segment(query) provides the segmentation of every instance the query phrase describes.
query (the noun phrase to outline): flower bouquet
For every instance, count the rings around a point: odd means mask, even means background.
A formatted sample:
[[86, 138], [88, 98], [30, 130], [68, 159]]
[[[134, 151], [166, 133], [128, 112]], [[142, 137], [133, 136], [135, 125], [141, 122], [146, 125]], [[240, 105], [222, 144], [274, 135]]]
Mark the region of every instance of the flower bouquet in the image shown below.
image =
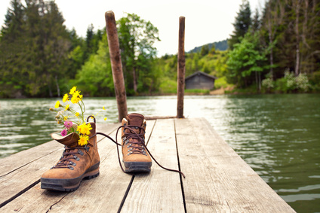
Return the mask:
[[[60, 142], [61, 140], [65, 141], [67, 139], [72, 141], [77, 140], [79, 146], [84, 146], [88, 144], [89, 137], [92, 127], [90, 123], [87, 123], [90, 117], [94, 118], [94, 124], [96, 121], [93, 115], [88, 116], [87, 121], [85, 119], [85, 105], [83, 101], [83, 95], [81, 95], [81, 91], [77, 90], [75, 86], [70, 90], [71, 91], [63, 96], [62, 103], [59, 101], [57, 101], [54, 108], [48, 109], [57, 113], [55, 117], [56, 122], [62, 125], [63, 130], [61, 132], [51, 134], [52, 138]], [[74, 105], [78, 107], [79, 111], [75, 110]], [[105, 110], [104, 106], [101, 110]]]

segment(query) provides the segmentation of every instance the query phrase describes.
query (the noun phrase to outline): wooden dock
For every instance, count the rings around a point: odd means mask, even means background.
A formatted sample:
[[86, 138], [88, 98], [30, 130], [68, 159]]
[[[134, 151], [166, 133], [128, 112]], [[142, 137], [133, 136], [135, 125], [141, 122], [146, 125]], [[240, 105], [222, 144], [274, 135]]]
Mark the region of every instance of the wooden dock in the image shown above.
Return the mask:
[[[160, 119], [147, 121], [147, 130], [148, 148], [154, 156], [163, 166], [175, 169], [180, 169], [186, 176], [185, 180], [177, 173], [164, 170], [154, 163], [149, 174], [132, 175], [124, 173], [119, 168], [115, 144], [100, 135], [98, 146], [101, 159], [100, 170], [100, 175], [96, 178], [89, 180], [84, 180], [78, 190], [69, 193], [49, 191], [41, 189], [39, 179], [44, 172], [53, 166], [62, 154], [63, 146], [56, 142], [52, 141], [18, 153], [0, 160], [0, 212], [118, 212], [255, 212], [296, 212], [265, 183], [234, 151], [214, 130], [206, 120], [202, 119]], [[98, 130], [115, 138], [115, 131], [119, 124], [98, 125]]]

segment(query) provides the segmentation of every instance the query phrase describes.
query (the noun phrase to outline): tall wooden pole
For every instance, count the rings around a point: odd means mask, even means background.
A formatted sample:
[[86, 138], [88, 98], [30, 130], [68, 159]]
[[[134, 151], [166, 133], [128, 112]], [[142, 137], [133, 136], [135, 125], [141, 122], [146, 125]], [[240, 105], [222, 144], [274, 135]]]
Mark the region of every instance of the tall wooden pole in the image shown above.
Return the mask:
[[177, 116], [178, 118], [182, 118], [184, 117], [183, 113], [184, 103], [184, 97], [185, 77], [185, 53], [184, 48], [185, 28], [185, 17], [181, 16], [180, 18], [179, 16], [179, 35], [178, 54], [178, 63], [177, 70], [178, 74], [177, 81]]
[[118, 109], [118, 118], [120, 123], [124, 117], [125, 118], [128, 112], [127, 108], [126, 97], [126, 93], [125, 89], [124, 78], [122, 68], [121, 57], [120, 53], [119, 42], [116, 25], [115, 18], [113, 11], [109, 11], [105, 13], [106, 27], [106, 29], [108, 41], [110, 56], [111, 64], [112, 68], [113, 78]]

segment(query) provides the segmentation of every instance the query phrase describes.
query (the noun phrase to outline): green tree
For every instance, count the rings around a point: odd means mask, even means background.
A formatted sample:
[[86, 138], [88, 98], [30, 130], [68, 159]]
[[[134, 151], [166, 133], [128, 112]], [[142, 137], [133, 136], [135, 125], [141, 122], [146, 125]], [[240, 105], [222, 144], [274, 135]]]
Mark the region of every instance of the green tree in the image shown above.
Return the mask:
[[23, 51], [25, 42], [23, 37], [24, 33], [24, 29], [23, 28], [25, 23], [24, 18], [24, 10], [23, 6], [20, 1], [16, 0], [12, 0], [5, 16], [5, 22], [1, 30], [0, 37], [0, 97], [19, 97], [22, 95], [23, 87], [22, 81], [24, 80], [20, 78], [19, 67], [22, 64], [16, 59], [21, 59], [21, 55]]
[[266, 59], [267, 60], [265, 51], [260, 49], [259, 40], [259, 34], [255, 33], [253, 36], [249, 31], [241, 41], [241, 43], [234, 45], [234, 49], [229, 53], [229, 58], [227, 62], [228, 68], [230, 71], [228, 75], [230, 81], [236, 84], [240, 87], [246, 87], [252, 84], [255, 78], [257, 85], [257, 89], [260, 90], [261, 88], [261, 72], [267, 69], [269, 67], [265, 63]]
[[[64, 20], [57, 6], [54, 1], [32, 0], [26, 0], [26, 7], [19, 6], [19, 1], [13, 0], [12, 2], [13, 8], [8, 10], [7, 19], [0, 45], [0, 54], [6, 57], [0, 63], [1, 79], [10, 84], [4, 86], [13, 90], [1, 96], [15, 97], [20, 95], [17, 92], [21, 95], [30, 96], [48, 96], [59, 95], [60, 91], [60, 83], [68, 75], [66, 72], [69, 60], [68, 55], [70, 44], [68, 34], [63, 24]], [[21, 16], [22, 12], [23, 19], [14, 16]]]
[[[135, 94], [139, 91], [143, 90], [144, 86], [143, 85], [149, 86], [152, 82], [152, 79], [155, 79], [150, 72], [152, 72], [150, 64], [153, 60], [156, 55], [156, 48], [153, 46], [156, 41], [160, 41], [158, 34], [158, 30], [151, 22], [141, 19], [138, 15], [134, 14], [127, 14], [127, 16], [122, 18], [118, 21], [118, 33], [121, 51], [121, 55], [122, 59], [124, 75], [128, 94]], [[142, 78], [146, 76], [149, 78]], [[138, 85], [138, 80], [139, 82], [139, 88]]]
[[261, 26], [261, 23], [259, 13], [257, 8], [256, 8], [253, 19], [252, 18], [252, 23], [251, 28], [253, 32], [255, 32], [259, 30]]
[[49, 96], [53, 97], [53, 91], [56, 90], [56, 95], [60, 96], [60, 90], [59, 79], [67, 76], [68, 58], [68, 53], [70, 46], [70, 41], [65, 26], [63, 25], [64, 19], [57, 6], [54, 1], [48, 1], [48, 2], [32, 0], [27, 0], [27, 5], [26, 12], [28, 17], [27, 22], [27, 31], [31, 53], [33, 56], [31, 63], [35, 69], [28, 70], [29, 74], [29, 81], [32, 82], [28, 86], [31, 95], [36, 95], [39, 93], [46, 95], [41, 92], [46, 86]]
[[202, 46], [200, 54], [202, 55], [200, 56], [204, 56], [208, 54], [209, 52], [209, 45], [205, 45], [203, 46]]
[[23, 17], [24, 15], [23, 6], [20, 1], [21, 0], [13, 0], [10, 2], [11, 8], [7, 8], [7, 13], [5, 16], [5, 22], [1, 30], [1, 40], [3, 40], [7, 42], [12, 42], [22, 34], [23, 30], [23, 21], [24, 23]]
[[233, 33], [228, 41], [229, 48], [232, 50], [234, 45], [240, 42], [241, 40], [247, 32], [249, 28], [251, 25], [251, 12], [250, 5], [248, 1], [249, 0], [243, 0], [241, 6], [240, 4], [240, 9], [235, 20], [235, 23], [233, 23], [234, 29]]
[[211, 55], [215, 54], [216, 51], [215, 44], [212, 44], [212, 46], [209, 52], [209, 54], [213, 54]]
[[[107, 34], [104, 34], [101, 41], [99, 42], [99, 46], [98, 50], [96, 54], [92, 54], [79, 71], [77, 75], [75, 80], [71, 81], [72, 85], [78, 85], [78, 86], [84, 94], [88, 94], [92, 96], [109, 96], [114, 95], [114, 89], [112, 73], [110, 61], [109, 50], [107, 38]], [[74, 50], [79, 49], [78, 47]]]

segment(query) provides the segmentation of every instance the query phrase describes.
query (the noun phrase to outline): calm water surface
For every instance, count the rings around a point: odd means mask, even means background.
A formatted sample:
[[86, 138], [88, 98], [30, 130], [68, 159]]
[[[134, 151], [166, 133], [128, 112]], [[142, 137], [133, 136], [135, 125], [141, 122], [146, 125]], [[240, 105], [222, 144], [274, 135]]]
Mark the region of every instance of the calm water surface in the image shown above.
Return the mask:
[[[185, 96], [185, 117], [205, 117], [214, 128], [245, 161], [288, 203], [298, 212], [320, 212], [320, 94], [300, 94], [298, 95], [257, 95], [245, 96], [241, 95], [219, 96]], [[26, 99], [22, 100], [0, 100], [0, 157], [4, 157], [51, 140], [50, 133], [59, 130], [53, 119], [54, 115], [47, 109], [54, 106], [56, 99]], [[128, 98], [128, 112], [140, 112], [145, 115], [176, 115], [176, 96], [162, 96], [160, 97], [140, 97]], [[95, 113], [104, 105], [107, 109], [105, 114], [108, 118], [107, 122], [112, 123], [117, 121], [117, 113], [116, 102], [114, 98], [86, 98], [85, 102], [88, 114]], [[98, 120], [98, 124], [104, 122], [102, 115]]]

